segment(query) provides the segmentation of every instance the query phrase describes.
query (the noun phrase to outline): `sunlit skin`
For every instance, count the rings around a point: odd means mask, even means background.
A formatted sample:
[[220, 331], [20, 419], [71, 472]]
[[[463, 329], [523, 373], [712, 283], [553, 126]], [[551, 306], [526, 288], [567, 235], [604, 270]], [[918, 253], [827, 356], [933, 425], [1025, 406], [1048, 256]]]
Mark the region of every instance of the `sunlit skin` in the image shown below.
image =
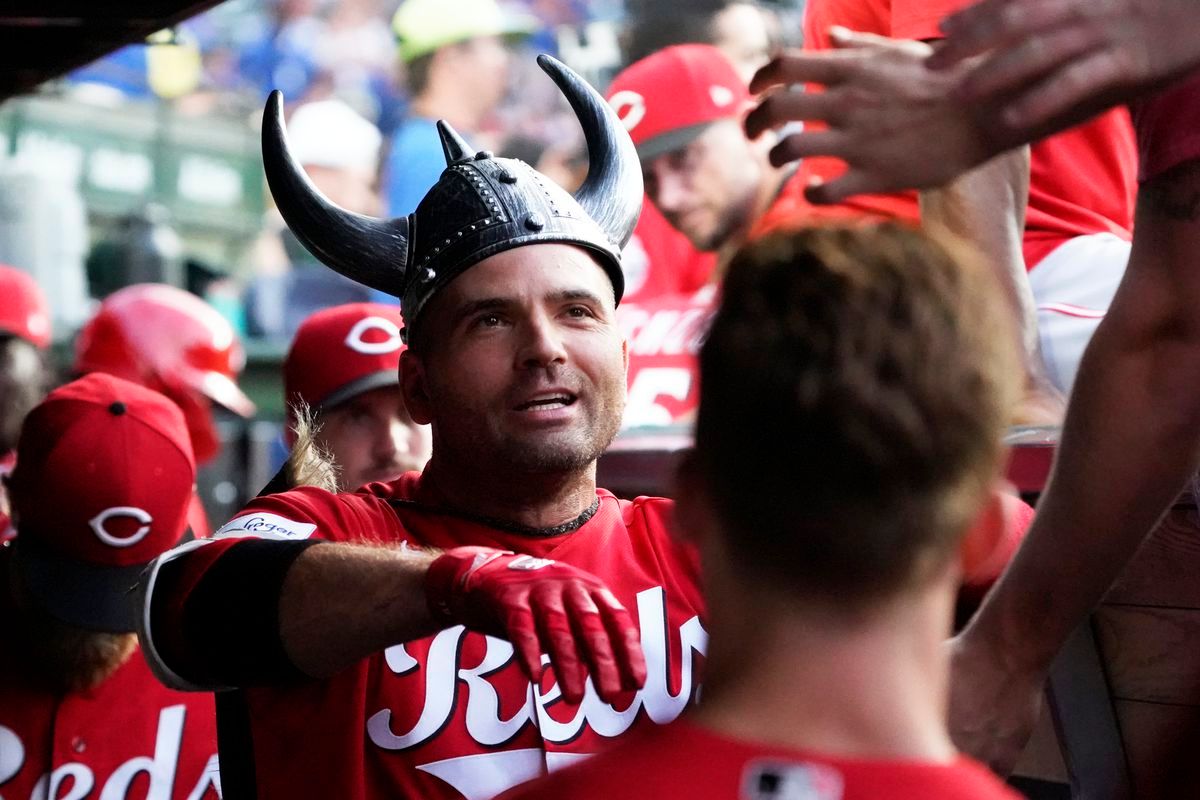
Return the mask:
[[705, 131], [683, 147], [653, 159], [643, 165], [643, 176], [647, 194], [671, 225], [683, 233], [697, 249], [704, 251], [719, 250], [731, 241], [744, 237], [757, 216], [764, 190], [771, 195], [776, 185], [769, 177], [762, 143], [749, 141], [735, 118], [713, 122]]
[[321, 414], [317, 443], [327, 451], [339, 468], [339, 489], [352, 490], [369, 482], [392, 480], [405, 472], [423, 469], [431, 453], [432, 435], [428, 426], [415, 423], [408, 412], [398, 387], [382, 387], [358, 395]]
[[421, 313], [418, 324], [427, 344], [421, 357], [413, 346], [402, 355], [401, 376], [414, 421], [432, 423], [434, 452], [425, 476], [453, 505], [541, 526], [556, 525], [576, 516], [594, 500], [595, 461], [618, 431], [625, 400], [627, 349], [615, 319], [614, 288], [605, 273], [584, 249], [562, 244], [540, 244], [503, 251], [473, 266], [444, 288]]

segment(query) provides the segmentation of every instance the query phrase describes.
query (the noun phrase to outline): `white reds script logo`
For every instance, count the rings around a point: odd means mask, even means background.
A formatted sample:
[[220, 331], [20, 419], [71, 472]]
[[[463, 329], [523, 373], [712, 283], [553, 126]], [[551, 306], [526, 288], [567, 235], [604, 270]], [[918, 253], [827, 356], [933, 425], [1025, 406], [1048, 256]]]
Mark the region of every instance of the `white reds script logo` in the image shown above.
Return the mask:
[[[508, 641], [488, 636], [482, 661], [472, 669], [459, 663], [466, 629], [460, 625], [436, 633], [424, 661], [417, 660], [402, 644], [389, 647], [384, 654], [385, 664], [393, 679], [403, 681], [424, 698], [418, 718], [397, 730], [392, 708], [383, 708], [368, 716], [367, 736], [375, 746], [388, 751], [403, 751], [420, 746], [438, 736], [456, 715], [461, 715], [469, 738], [485, 748], [501, 748], [527, 727], [536, 727], [544, 741], [555, 746], [570, 744], [587, 728], [604, 738], [618, 737], [630, 728], [641, 714], [660, 725], [674, 720], [700, 693], [693, 657], [706, 654], [708, 636], [698, 616], [692, 616], [674, 632], [669, 631], [664, 588], [660, 586], [638, 592], [636, 598], [641, 642], [647, 665], [647, 681], [627, 708], [619, 710], [599, 699], [588, 677], [584, 700], [571, 720], [561, 721], [547, 711], [562, 698], [557, 683], [544, 692], [540, 685], [531, 685], [524, 707], [511, 714], [501, 712], [501, 699], [489, 678], [514, 660], [514, 647]], [[552, 748], [522, 748], [458, 756], [416, 765], [417, 769], [442, 779], [469, 800], [485, 800], [546, 772], [587, 757], [584, 753], [554, 752]], [[670, 651], [680, 654], [678, 673], [673, 673]], [[465, 685], [465, 709], [461, 690]]]
[[[350, 349], [365, 355], [380, 355], [397, 351], [404, 345], [399, 328], [394, 322], [379, 316], [368, 316], [360, 320], [351, 328], [344, 342]], [[387, 336], [383, 341], [369, 342], [364, 339], [366, 332], [377, 330], [384, 332]]]
[[[153, 755], [136, 756], [120, 764], [109, 774], [97, 773], [87, 764], [80, 762], [62, 762], [56, 758], [53, 770], [40, 774], [29, 800], [87, 800], [96, 796], [103, 800], [124, 800], [130, 797], [139, 797], [148, 800], [167, 800], [181, 796], [193, 779], [197, 781], [186, 797], [190, 800], [222, 796], [217, 754], [211, 755], [199, 776], [179, 774], [179, 762], [187, 709], [182, 704], [160, 710]], [[14, 730], [0, 724], [0, 797], [17, 799], [16, 795], [8, 794], [5, 786], [24, 769], [42, 769], [45, 764], [27, 761], [24, 744]]]
[[616, 93], [610, 98], [609, 102], [626, 129], [631, 132], [644, 117], [646, 112], [645, 98], [639, 93], [629, 90], [624, 90]]
[[[89, 521], [89, 525], [98, 538], [107, 545], [118, 548], [131, 546], [139, 542], [148, 535], [152, 521], [152, 516], [142, 509], [135, 507], [112, 507], [101, 512]], [[106, 529], [106, 522], [115, 517], [129, 517], [142, 524], [134, 533], [124, 537], [115, 536]]]

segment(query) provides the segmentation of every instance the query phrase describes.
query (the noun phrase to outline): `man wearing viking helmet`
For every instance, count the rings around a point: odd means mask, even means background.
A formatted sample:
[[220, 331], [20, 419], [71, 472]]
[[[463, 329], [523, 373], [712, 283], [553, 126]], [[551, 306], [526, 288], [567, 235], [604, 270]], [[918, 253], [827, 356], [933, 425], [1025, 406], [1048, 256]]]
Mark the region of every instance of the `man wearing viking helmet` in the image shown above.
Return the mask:
[[433, 455], [424, 472], [340, 495], [309, 487], [257, 499], [206, 542], [188, 544], [163, 556], [146, 575], [142, 636], [147, 656], [169, 686], [232, 690], [218, 695], [225, 797], [486, 797], [601, 749], [624, 732], [675, 718], [695, 697], [706, 644], [694, 555], [667, 534], [670, 503], [661, 499], [619, 500], [595, 484], [596, 461], [618, 430], [625, 399], [627, 348], [613, 318], [624, 287], [618, 256], [636, 221], [642, 197], [640, 170], [630, 138], [601, 96], [563, 65], [543, 55], [538, 61], [571, 103], [585, 131], [592, 166], [574, 197], [522, 162], [473, 151], [446, 123], [438, 125], [448, 166], [412, 215], [386, 221], [352, 214], [333, 205], [310, 184], [288, 152], [279, 94], [269, 99], [263, 132], [265, 169], [278, 207], [298, 238], [329, 267], [401, 299], [408, 345], [399, 368], [405, 402], [416, 422], [432, 424]]

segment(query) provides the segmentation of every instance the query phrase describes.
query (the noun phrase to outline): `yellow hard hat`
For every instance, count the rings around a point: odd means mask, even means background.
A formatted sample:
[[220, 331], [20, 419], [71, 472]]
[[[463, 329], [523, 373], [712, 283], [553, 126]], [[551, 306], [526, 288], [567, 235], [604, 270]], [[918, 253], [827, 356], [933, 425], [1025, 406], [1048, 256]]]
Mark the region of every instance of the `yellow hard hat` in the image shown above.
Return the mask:
[[446, 45], [486, 36], [525, 36], [537, 29], [538, 23], [533, 17], [508, 12], [494, 0], [405, 0], [396, 11], [392, 21], [393, 30], [398, 40], [400, 57], [406, 63]]

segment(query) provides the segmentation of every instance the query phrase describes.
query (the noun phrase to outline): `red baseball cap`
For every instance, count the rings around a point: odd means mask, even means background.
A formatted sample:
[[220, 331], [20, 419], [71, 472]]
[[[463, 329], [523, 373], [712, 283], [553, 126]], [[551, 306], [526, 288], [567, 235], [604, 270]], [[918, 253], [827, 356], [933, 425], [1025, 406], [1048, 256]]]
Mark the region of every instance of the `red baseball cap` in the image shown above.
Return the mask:
[[0, 332], [11, 334], [27, 340], [39, 348], [45, 348], [50, 344], [51, 332], [49, 309], [43, 292], [30, 275], [11, 266], [0, 265]]
[[195, 480], [195, 464], [186, 423], [180, 409], [162, 394], [104, 373], [93, 373], [51, 392], [25, 419], [17, 449], [17, 465], [10, 478], [10, 496], [16, 519], [18, 559], [28, 590], [50, 614], [77, 627], [110, 632], [133, 632], [138, 609], [130, 593], [147, 563], [182, 540]]
[[284, 363], [285, 393], [289, 408], [299, 399], [315, 409], [328, 409], [364, 392], [387, 386], [397, 386], [400, 355], [405, 348], [401, 335], [403, 321], [398, 306], [371, 303], [353, 303], [333, 307], [313, 313], [300, 325]]
[[617, 75], [609, 89], [607, 98], [628, 131], [642, 160], [648, 160], [686, 145], [715, 120], [741, 117], [752, 101], [748, 88], [727, 58], [715, 47], [698, 43], [665, 48], [636, 62]]

